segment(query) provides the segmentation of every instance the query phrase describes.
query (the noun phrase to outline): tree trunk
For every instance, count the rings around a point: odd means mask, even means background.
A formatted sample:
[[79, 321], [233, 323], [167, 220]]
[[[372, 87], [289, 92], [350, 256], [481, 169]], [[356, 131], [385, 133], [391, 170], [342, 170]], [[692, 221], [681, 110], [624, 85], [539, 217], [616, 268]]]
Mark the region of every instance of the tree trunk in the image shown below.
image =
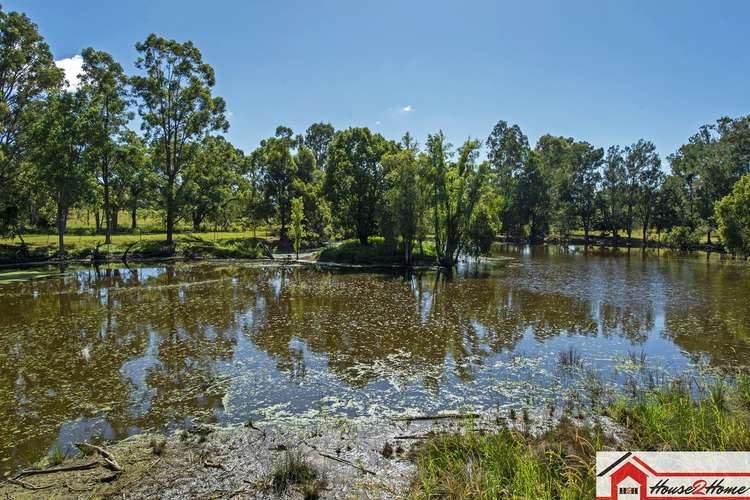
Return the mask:
[[102, 173], [103, 174], [104, 200], [105, 228], [105, 244], [111, 244], [111, 229], [110, 220], [111, 214], [110, 199], [109, 184], [107, 180], [107, 172], [105, 168]]
[[194, 210], [193, 213], [192, 219], [193, 225], [193, 230], [197, 233], [200, 229], [201, 219], [198, 215], [197, 211]]
[[137, 229], [137, 208], [138, 207], [134, 206], [131, 209], [131, 229], [133, 230]]
[[58, 256], [60, 260], [64, 260], [65, 256], [64, 236], [66, 225], [66, 210], [59, 204], [57, 212], [57, 220], [58, 242]]
[[118, 216], [119, 208], [115, 206], [111, 206], [110, 209], [111, 213], [110, 218], [111, 216], [110, 232], [115, 231], [117, 231], [118, 227]]
[[707, 245], [712, 245], [712, 240], [711, 238], [712, 230], [710, 227], [707, 232]]
[[98, 235], [101, 231], [101, 223], [100, 214], [98, 209], [96, 209], [95, 212], [95, 224], [96, 228], [95, 230]]
[[166, 220], [166, 243], [171, 245], [173, 242], [173, 235], [175, 223], [175, 205], [173, 189], [174, 187], [174, 180], [170, 179], [168, 184], [166, 198], [167, 209]]

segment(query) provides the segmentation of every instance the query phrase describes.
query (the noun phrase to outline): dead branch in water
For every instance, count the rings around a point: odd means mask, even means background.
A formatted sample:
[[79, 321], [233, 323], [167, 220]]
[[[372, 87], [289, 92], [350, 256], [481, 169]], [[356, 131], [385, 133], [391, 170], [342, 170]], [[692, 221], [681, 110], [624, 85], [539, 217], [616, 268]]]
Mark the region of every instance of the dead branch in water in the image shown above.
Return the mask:
[[348, 465], [357, 469], [364, 473], [366, 473], [374, 476], [377, 474], [370, 470], [356, 464], [347, 460], [331, 455], [322, 452], [315, 450], [320, 456], [342, 463]]
[[125, 250], [121, 258], [122, 261], [127, 267], [128, 263], [128, 254], [132, 247], [136, 245], [140, 241], [136, 241], [128, 245]]
[[80, 450], [85, 455], [96, 453], [100, 455], [104, 460], [106, 467], [113, 471], [118, 472], [123, 470], [113, 455], [108, 451], [98, 446], [83, 442], [79, 443], [74, 443], [74, 446]]
[[393, 421], [394, 420], [399, 421], [422, 421], [429, 420], [452, 419], [475, 419], [480, 417], [480, 415], [476, 413], [469, 413], [465, 414], [446, 414], [430, 415], [414, 416], [394, 417]]

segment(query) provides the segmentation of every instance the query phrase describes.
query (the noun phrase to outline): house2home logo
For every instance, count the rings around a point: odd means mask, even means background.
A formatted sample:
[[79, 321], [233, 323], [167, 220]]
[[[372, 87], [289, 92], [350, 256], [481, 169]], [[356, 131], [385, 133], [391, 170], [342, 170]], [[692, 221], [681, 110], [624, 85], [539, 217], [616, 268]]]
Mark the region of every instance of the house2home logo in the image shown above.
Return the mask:
[[596, 452], [596, 500], [673, 499], [695, 498], [706, 499], [750, 499], [750, 452]]

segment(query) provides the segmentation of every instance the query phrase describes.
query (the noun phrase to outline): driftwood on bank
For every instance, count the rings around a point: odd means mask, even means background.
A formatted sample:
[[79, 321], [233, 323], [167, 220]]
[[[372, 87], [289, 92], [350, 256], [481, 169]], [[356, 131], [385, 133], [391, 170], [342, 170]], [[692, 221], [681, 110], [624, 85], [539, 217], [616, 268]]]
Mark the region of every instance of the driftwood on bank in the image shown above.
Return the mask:
[[77, 471], [93, 469], [99, 465], [99, 462], [95, 461], [89, 463], [67, 466], [43, 469], [31, 469], [22, 471], [12, 478], [14, 481], [24, 477], [38, 475], [51, 474], [60, 472]]
[[122, 469], [113, 455], [108, 451], [101, 447], [84, 442], [77, 443], [73, 445], [86, 455], [96, 453], [103, 458], [105, 463], [104, 466], [109, 469], [116, 472], [122, 471]]
[[12, 478], [7, 480], [8, 483], [14, 484], [22, 487], [29, 490], [36, 491], [54, 487], [57, 485], [53, 484], [43, 486], [39, 486], [23, 481], [19, 479]]

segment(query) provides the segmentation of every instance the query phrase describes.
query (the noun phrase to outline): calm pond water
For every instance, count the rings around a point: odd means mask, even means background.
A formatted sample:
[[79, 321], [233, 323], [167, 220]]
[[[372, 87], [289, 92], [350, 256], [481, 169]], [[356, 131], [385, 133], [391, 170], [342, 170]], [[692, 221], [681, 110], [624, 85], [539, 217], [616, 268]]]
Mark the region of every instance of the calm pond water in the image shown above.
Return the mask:
[[[168, 430], [198, 422], [233, 422], [314, 418], [323, 414], [361, 416], [477, 409], [507, 411], [507, 407], [542, 406], [584, 392], [593, 381], [624, 390], [645, 373], [652, 379], [693, 374], [708, 368], [733, 370], [744, 366], [750, 352], [750, 270], [746, 265], [622, 252], [589, 255], [546, 247], [496, 249], [506, 259], [462, 266], [451, 281], [431, 271], [410, 276], [237, 264], [184, 264], [74, 271], [52, 279], [0, 285], [0, 471], [28, 465], [56, 446], [69, 451], [71, 442], [86, 439], [116, 439], [148, 429]], [[572, 348], [581, 361], [568, 368], [559, 359]]]

